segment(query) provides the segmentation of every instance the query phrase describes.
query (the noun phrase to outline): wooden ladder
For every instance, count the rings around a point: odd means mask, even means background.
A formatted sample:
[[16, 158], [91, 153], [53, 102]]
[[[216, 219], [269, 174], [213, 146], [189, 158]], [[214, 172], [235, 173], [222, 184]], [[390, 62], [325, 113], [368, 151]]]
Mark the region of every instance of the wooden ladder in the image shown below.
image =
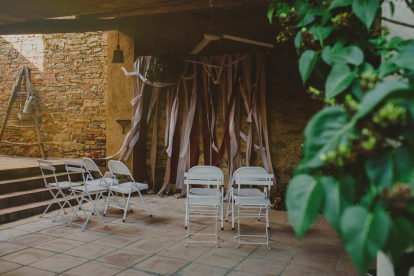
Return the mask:
[[[29, 95], [32, 93], [32, 87], [30, 79], [30, 74], [28, 68], [25, 66], [23, 66], [17, 79], [13, 86], [12, 92], [5, 115], [3, 122], [0, 129], [0, 143], [19, 145], [25, 146], [30, 145], [38, 145], [40, 149], [43, 159], [47, 159], [41, 137], [38, 118], [37, 115], [35, 107], [32, 114], [33, 116], [34, 125], [30, 126], [26, 126], [14, 125], [9, 127], [21, 128], [34, 127], [36, 130], [37, 135], [38, 143], [21, 143], [4, 140], [2, 140], [3, 135], [5, 131], [9, 117], [13, 109], [13, 106], [16, 100], [18, 95], [26, 94]], [[19, 91], [22, 85], [22, 80], [25, 79], [26, 92]]]

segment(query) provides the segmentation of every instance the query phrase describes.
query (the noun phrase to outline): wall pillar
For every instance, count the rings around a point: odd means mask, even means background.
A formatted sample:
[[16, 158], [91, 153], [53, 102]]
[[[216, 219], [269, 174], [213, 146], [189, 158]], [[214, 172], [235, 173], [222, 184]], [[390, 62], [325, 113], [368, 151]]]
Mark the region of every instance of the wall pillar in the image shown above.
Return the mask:
[[[106, 112], [107, 132], [106, 146], [107, 156], [110, 156], [118, 152], [131, 125], [128, 125], [125, 129], [125, 134], [122, 134], [122, 126], [115, 121], [119, 119], [123, 120], [132, 118], [132, 107], [131, 103], [133, 92], [133, 78], [125, 76], [121, 68], [124, 67], [129, 72], [133, 71], [134, 55], [134, 18], [126, 26], [126, 28], [121, 32], [119, 32], [120, 38], [120, 47], [124, 54], [124, 64], [112, 64], [113, 52], [116, 48], [118, 39], [117, 35], [117, 31], [108, 31], [107, 38], [107, 52], [107, 108]], [[132, 171], [133, 158], [132, 153], [129, 159], [125, 162], [128, 167]]]

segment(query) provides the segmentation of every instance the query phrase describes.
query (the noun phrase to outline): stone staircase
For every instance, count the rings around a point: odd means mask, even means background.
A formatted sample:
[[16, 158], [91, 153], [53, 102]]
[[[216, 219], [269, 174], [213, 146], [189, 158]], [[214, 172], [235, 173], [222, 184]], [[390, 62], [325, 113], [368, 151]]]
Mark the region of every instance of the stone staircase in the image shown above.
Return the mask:
[[[43, 213], [53, 197], [46, 187], [39, 167], [29, 167], [25, 168], [21, 168], [0, 170], [0, 224]], [[68, 181], [68, 175], [63, 164], [59, 165], [55, 165], [56, 171], [58, 181]], [[76, 174], [71, 174], [72, 181], [78, 181], [82, 179], [80, 174], [74, 173]], [[46, 175], [48, 182], [55, 182], [53, 174], [48, 174]], [[59, 209], [59, 205], [55, 202], [48, 211]], [[63, 202], [62, 198], [58, 199]]]

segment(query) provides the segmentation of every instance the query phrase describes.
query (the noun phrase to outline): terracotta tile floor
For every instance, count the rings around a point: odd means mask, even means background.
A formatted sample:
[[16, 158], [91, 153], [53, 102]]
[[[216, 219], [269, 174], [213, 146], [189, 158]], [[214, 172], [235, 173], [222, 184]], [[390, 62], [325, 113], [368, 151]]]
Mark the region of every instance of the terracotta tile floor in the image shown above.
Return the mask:
[[[234, 237], [235, 232], [231, 230], [231, 222], [226, 222], [224, 231], [219, 231], [220, 248], [216, 248], [213, 244], [191, 244], [185, 248], [184, 209], [184, 199], [176, 199], [172, 197], [160, 198], [154, 195], [144, 197], [153, 215], [151, 219], [140, 205], [133, 205], [134, 211], [128, 214], [125, 224], [122, 220], [122, 212], [118, 210], [110, 210], [104, 219], [108, 226], [104, 228], [100, 223], [92, 221], [85, 232], [80, 232], [80, 227], [75, 225], [65, 226], [70, 214], [60, 218], [54, 223], [50, 222], [54, 212], [41, 219], [36, 216], [0, 226], [0, 275], [7, 275], [122, 275], [126, 276], [133, 275], [237, 275], [241, 276], [254, 275], [358, 275], [346, 254], [338, 236], [324, 219], [320, 218], [313, 228], [305, 236], [301, 242], [297, 241], [287, 219], [287, 212], [270, 210], [270, 242], [272, 251], [263, 246], [251, 245], [242, 245], [240, 249], [235, 248], [237, 241]], [[214, 224], [212, 219], [199, 218], [192, 224], [198, 232], [212, 233]], [[264, 231], [264, 222], [253, 219], [242, 222], [242, 231], [251, 232]], [[99, 209], [103, 210], [103, 200], [99, 205]], [[139, 198], [133, 198], [138, 202]]]

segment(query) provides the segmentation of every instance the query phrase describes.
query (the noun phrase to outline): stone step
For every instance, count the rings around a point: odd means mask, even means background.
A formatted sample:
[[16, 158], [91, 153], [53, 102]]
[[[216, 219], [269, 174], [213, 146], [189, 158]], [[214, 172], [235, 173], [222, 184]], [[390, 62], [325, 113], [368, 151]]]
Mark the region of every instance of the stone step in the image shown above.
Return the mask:
[[[36, 167], [17, 168], [2, 170], [0, 170], [0, 180], [2, 181], [9, 180], [13, 180], [23, 178], [38, 176], [41, 176], [41, 171], [39, 167], [35, 166]], [[64, 164], [57, 164], [56, 166], [55, 164], [56, 172], [65, 172], [65, 168]]]
[[[0, 211], [0, 224], [9, 222], [35, 215], [42, 214], [47, 207], [51, 200], [45, 200], [38, 202], [7, 208]], [[49, 212], [60, 208], [58, 204], [54, 203], [49, 209]], [[77, 203], [76, 198], [72, 197], [70, 200], [71, 205], [76, 207]], [[64, 200], [63, 198], [59, 198], [60, 203], [63, 204]]]
[[[4, 195], [12, 193], [21, 192], [27, 191], [35, 189], [45, 188], [44, 180], [42, 175], [36, 175], [38, 176], [23, 177], [19, 179], [15, 179], [7, 180], [0, 181], [0, 195]], [[67, 172], [60, 172], [56, 174], [58, 181], [68, 181], [68, 176]], [[71, 173], [71, 177], [72, 181], [77, 181], [81, 180], [81, 174], [77, 173]], [[53, 174], [47, 174], [46, 177], [48, 183], [55, 181]]]

